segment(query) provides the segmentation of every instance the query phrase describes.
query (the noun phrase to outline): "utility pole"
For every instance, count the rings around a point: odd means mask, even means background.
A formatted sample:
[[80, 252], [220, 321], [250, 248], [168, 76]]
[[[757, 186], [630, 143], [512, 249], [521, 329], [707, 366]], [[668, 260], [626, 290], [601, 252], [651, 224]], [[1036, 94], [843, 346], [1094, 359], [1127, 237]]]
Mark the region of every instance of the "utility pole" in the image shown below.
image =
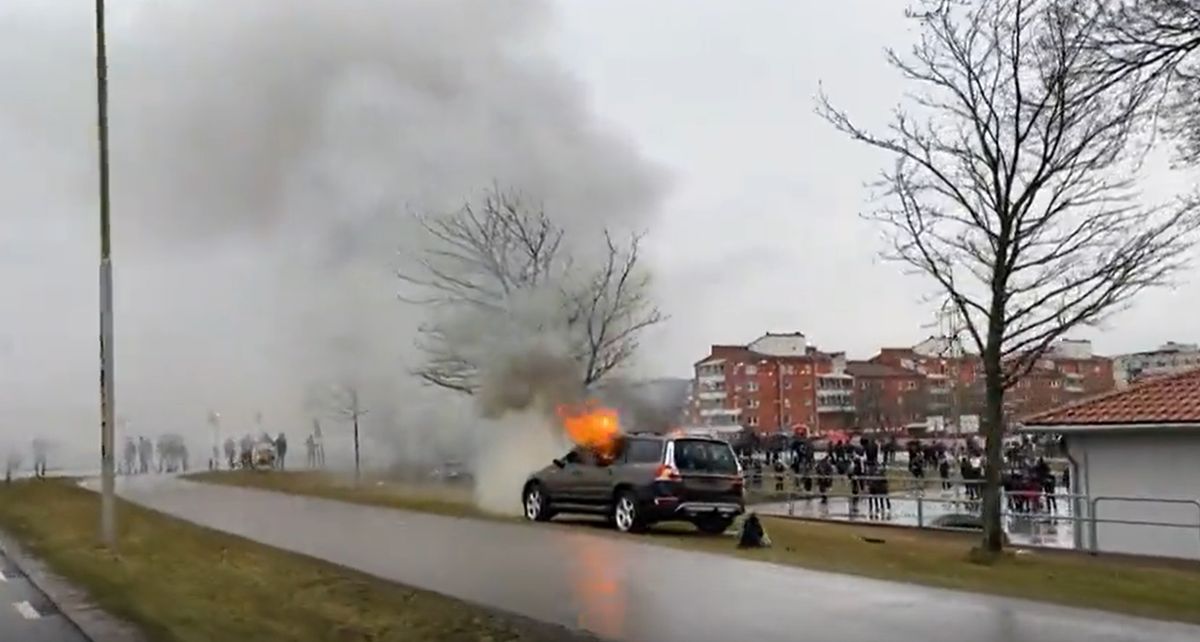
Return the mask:
[[357, 387], [350, 387], [348, 391], [349, 400], [348, 409], [348, 413], [352, 419], [353, 427], [354, 453], [355, 477], [355, 486], [359, 485], [361, 478], [360, 455], [359, 422], [359, 418], [367, 412], [361, 408], [359, 394]]
[[117, 530], [115, 504], [115, 486], [114, 419], [115, 397], [112, 263], [111, 258], [107, 73], [107, 60], [104, 9], [104, 0], [95, 1], [97, 106], [98, 110], [100, 240], [99, 294], [100, 298], [100, 375], [101, 445], [101, 540], [109, 549], [115, 549], [117, 544]]

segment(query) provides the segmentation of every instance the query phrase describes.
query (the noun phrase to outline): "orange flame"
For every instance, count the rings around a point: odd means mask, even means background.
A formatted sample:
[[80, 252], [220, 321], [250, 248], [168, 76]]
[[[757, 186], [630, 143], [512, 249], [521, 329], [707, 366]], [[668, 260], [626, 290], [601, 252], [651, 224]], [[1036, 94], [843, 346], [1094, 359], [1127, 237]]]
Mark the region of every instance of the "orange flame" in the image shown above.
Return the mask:
[[611, 459], [616, 456], [619, 447], [621, 432], [617, 410], [600, 406], [596, 403], [590, 401], [583, 404], [558, 406], [557, 413], [568, 436], [576, 445], [589, 449], [603, 459]]

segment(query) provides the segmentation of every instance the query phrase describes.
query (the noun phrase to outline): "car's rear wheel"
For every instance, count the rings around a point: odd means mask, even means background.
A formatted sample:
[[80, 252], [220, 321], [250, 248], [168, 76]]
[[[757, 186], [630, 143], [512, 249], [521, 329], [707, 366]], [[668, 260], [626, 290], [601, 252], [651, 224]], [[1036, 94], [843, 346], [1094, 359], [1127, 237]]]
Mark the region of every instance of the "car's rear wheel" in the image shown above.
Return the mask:
[[536, 483], [532, 483], [526, 486], [523, 495], [523, 500], [524, 516], [530, 521], [547, 521], [553, 516], [550, 508], [548, 499], [542, 486]]
[[697, 518], [694, 522], [695, 526], [703, 533], [711, 535], [718, 535], [722, 534], [729, 529], [733, 520], [729, 518], [720, 516], [705, 516]]
[[618, 494], [614, 503], [611, 520], [618, 531], [630, 533], [643, 531], [645, 524], [636, 497], [631, 491], [623, 491]]

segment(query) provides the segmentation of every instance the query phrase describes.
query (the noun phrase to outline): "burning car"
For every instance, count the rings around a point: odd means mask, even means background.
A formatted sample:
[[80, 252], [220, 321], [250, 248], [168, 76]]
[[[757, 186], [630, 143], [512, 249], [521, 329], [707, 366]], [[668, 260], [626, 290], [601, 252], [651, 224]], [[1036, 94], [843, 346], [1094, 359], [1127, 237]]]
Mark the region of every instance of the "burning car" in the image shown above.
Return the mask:
[[657, 522], [670, 521], [689, 521], [705, 533], [719, 534], [728, 529], [734, 519], [744, 511], [743, 478], [740, 464], [728, 443], [718, 439], [682, 434], [621, 434], [613, 411], [589, 409], [580, 412], [560, 413], [567, 431], [578, 446], [546, 467], [530, 475], [522, 489], [523, 516], [532, 521], [547, 521], [558, 513], [604, 515], [621, 532], [637, 532]]

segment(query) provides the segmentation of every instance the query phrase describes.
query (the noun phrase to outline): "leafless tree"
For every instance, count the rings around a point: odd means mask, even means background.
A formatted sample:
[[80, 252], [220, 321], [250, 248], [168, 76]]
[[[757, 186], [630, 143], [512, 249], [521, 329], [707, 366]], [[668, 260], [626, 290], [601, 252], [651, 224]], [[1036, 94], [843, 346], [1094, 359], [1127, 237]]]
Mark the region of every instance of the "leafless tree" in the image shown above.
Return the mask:
[[1100, 11], [1104, 17], [1094, 39], [1095, 44], [1109, 57], [1105, 62], [1111, 72], [1139, 74], [1143, 82], [1149, 82], [1161, 90], [1161, 99], [1155, 103], [1157, 114], [1165, 117], [1166, 130], [1178, 143], [1178, 159], [1185, 164], [1200, 165], [1200, 0], [1099, 0], [1099, 7], [1083, 7], [1083, 11]]
[[[605, 231], [602, 261], [593, 269], [582, 268], [565, 246], [565, 231], [541, 208], [531, 206], [517, 194], [492, 187], [479, 201], [447, 215], [419, 218], [430, 243], [417, 257], [413, 268], [399, 272], [400, 279], [417, 291], [403, 300], [427, 306], [446, 318], [504, 313], [518, 296], [547, 295], [552, 301], [546, 326], [566, 328], [574, 358], [579, 363], [585, 388], [599, 381], [634, 355], [642, 331], [666, 318], [651, 300], [648, 276], [639, 268], [641, 236], [635, 234], [622, 244]], [[479, 386], [480, 364], [455, 338], [444, 320], [424, 324], [418, 346], [427, 358], [416, 374], [428, 383], [472, 395]]]
[[888, 50], [888, 61], [910, 83], [909, 104], [896, 109], [890, 128], [878, 133], [864, 129], [822, 95], [817, 111], [850, 138], [892, 154], [896, 164], [881, 175], [879, 208], [871, 215], [888, 233], [891, 249], [885, 254], [934, 280], [938, 292], [962, 317], [965, 334], [981, 356], [985, 375], [988, 472], [984, 505], [984, 550], [997, 552], [1002, 546], [1000, 486], [1005, 391], [1019, 381], [1053, 343], [1073, 328], [1099, 323], [1148, 287], [1165, 285], [1184, 265], [1198, 222], [1195, 204], [1182, 201], [1165, 206], [1143, 206], [1136, 201], [1131, 152], [1151, 89], [1134, 74], [1105, 74], [1102, 52], [1090, 45], [1101, 20], [1077, 11], [1079, 2], [1044, 0], [960, 0], [924, 3], [910, 14], [920, 25], [920, 39], [907, 56]]
[[885, 382], [875, 379], [859, 378], [856, 382], [858, 389], [854, 395], [855, 403], [855, 412], [859, 427], [865, 430], [877, 430], [887, 425], [887, 414], [884, 409], [882, 388]]

